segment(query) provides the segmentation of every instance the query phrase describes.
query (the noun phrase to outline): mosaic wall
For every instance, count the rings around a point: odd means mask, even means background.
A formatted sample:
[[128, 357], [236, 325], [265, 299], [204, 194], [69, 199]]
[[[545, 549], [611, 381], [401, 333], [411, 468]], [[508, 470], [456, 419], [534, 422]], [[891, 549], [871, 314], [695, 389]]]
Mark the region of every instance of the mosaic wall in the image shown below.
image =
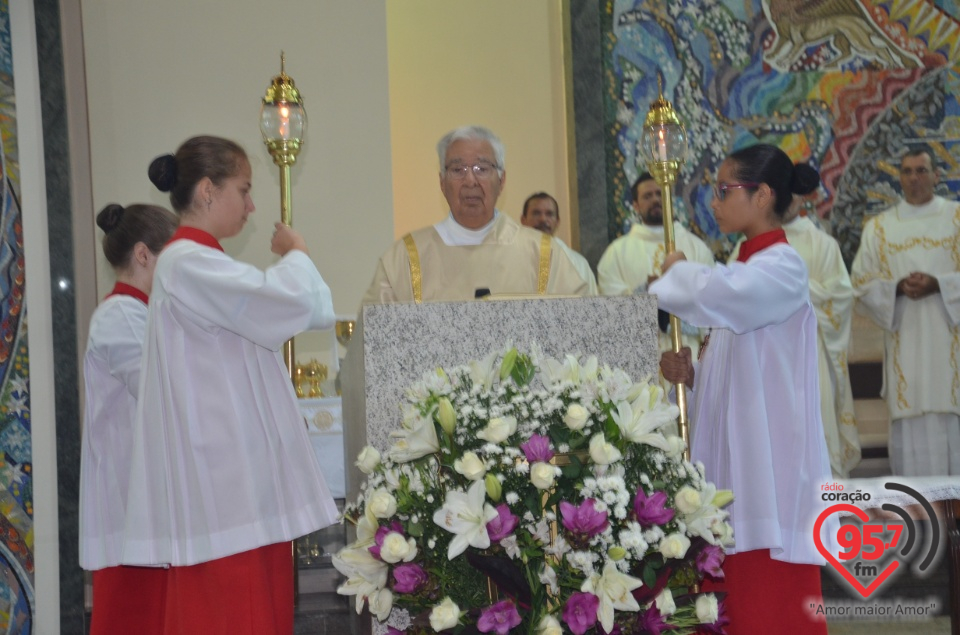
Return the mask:
[[26, 634], [31, 632], [34, 607], [34, 568], [33, 487], [27, 329], [25, 302], [23, 237], [21, 219], [19, 170], [11, 41], [8, 0], [0, 0], [0, 143], [2, 147], [2, 183], [0, 187], [0, 634]]
[[796, 161], [807, 160], [821, 171], [823, 184], [807, 203], [808, 212], [837, 237], [849, 265], [857, 248], [863, 221], [894, 203], [899, 195], [897, 165], [907, 143], [925, 142], [935, 149], [942, 171], [939, 194], [956, 199], [960, 183], [960, 20], [956, 0], [804, 0], [605, 0], [601, 9], [605, 95], [608, 232], [610, 240], [623, 233], [633, 221], [628, 185], [637, 177], [637, 148], [648, 106], [657, 96], [659, 74], [665, 97], [672, 102], [688, 130], [691, 148], [679, 178], [675, 198], [678, 218], [701, 236], [723, 258], [737, 238], [720, 234], [709, 207], [716, 170], [726, 153], [757, 142], [776, 143]]

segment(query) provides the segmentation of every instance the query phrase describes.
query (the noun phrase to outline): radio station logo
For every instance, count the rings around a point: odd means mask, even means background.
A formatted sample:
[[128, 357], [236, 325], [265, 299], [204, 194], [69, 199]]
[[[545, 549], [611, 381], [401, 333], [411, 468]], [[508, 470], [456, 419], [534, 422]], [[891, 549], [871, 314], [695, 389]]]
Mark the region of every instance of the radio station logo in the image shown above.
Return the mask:
[[[822, 496], [825, 501], [841, 501], [825, 509], [817, 518], [813, 531], [814, 541], [819, 552], [854, 590], [866, 599], [879, 589], [896, 571], [912, 562], [918, 563], [915, 571], [921, 575], [928, 571], [939, 551], [940, 537], [939, 522], [930, 503], [916, 490], [902, 483], [886, 482], [885, 489], [904, 493], [914, 498], [923, 509], [929, 521], [929, 540], [918, 537], [917, 527], [910, 515], [901, 507], [886, 502], [879, 508], [898, 516], [899, 520], [875, 521], [862, 509], [852, 503], [867, 503], [871, 494], [858, 491], [853, 493], [843, 492], [842, 484], [825, 484]], [[833, 554], [821, 538], [821, 530], [826, 519], [834, 513], [845, 514], [836, 537], [840, 549]], [[926, 549], [921, 545], [928, 542]]]

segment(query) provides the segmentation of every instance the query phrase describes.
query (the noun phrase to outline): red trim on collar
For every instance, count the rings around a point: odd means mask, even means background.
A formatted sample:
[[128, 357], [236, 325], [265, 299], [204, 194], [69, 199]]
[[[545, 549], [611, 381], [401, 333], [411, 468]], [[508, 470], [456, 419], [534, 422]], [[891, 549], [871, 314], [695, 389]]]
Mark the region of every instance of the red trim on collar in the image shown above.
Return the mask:
[[121, 282], [116, 282], [114, 287], [110, 293], [106, 297], [108, 298], [113, 296], [122, 295], [130, 296], [135, 298], [148, 305], [148, 295], [141, 290], [131, 285]]
[[183, 226], [179, 226], [167, 244], [172, 243], [177, 240], [184, 239], [191, 240], [205, 246], [213, 248], [223, 252], [224, 250], [220, 243], [212, 235], [205, 231], [195, 227]]
[[744, 263], [754, 254], [775, 244], [780, 243], [789, 244], [784, 229], [777, 229], [763, 233], [745, 241], [741, 244], [737, 261]]

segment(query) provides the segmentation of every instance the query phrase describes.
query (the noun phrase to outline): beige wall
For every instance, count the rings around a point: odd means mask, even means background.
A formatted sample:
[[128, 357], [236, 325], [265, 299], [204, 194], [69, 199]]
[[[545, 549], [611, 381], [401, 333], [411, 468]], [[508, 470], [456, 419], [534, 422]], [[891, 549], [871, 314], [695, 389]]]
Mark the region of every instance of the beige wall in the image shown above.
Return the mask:
[[[247, 149], [253, 166], [256, 212], [241, 235], [224, 243], [230, 255], [263, 266], [271, 262], [269, 236], [278, 213], [278, 175], [257, 131], [259, 101], [272, 76], [279, 72], [279, 51], [286, 50], [288, 71], [305, 97], [309, 120], [306, 146], [293, 170], [295, 227], [306, 235], [314, 261], [332, 288], [337, 313], [354, 314], [380, 255], [395, 237], [441, 219], [448, 209], [439, 191], [435, 143], [446, 131], [461, 124], [482, 123], [501, 135], [507, 150], [507, 180], [499, 208], [518, 219], [525, 196], [540, 189], [553, 193], [560, 203], [562, 221], [558, 235], [569, 242], [571, 224], [567, 155], [561, 24], [562, 0], [459, 2], [443, 0], [357, 0], [338, 2], [237, 0], [228, 4], [211, 0], [170, 0], [160, 3], [124, 0], [82, 0], [91, 147], [94, 212], [110, 202], [168, 202], [145, 178], [151, 158], [174, 149], [189, 136], [206, 132], [235, 139]], [[328, 354], [320, 336], [309, 334], [297, 339], [298, 358]], [[111, 273], [98, 252], [98, 296], [102, 296], [113, 282]], [[286, 11], [295, 17], [281, 22], [275, 17]]]
[[[247, 149], [253, 168], [253, 196], [257, 210], [240, 236], [224, 242], [229, 254], [264, 267], [276, 258], [268, 251], [272, 224], [279, 219], [279, 175], [261, 140], [258, 125], [259, 102], [272, 77], [279, 73], [281, 48], [287, 53], [287, 70], [304, 96], [309, 121], [307, 142], [292, 173], [294, 226], [305, 235], [314, 260], [331, 287], [337, 313], [354, 313], [373, 272], [373, 263], [393, 238], [392, 216], [385, 0], [354, 0], [343, 2], [235, 0], [229, 3], [210, 0], [84, 0], [82, 4], [88, 92], [94, 209], [99, 211], [106, 203], [145, 201], [168, 205], [168, 200], [146, 178], [147, 165], [157, 155], [172, 151], [189, 136], [206, 133], [233, 138]], [[100, 295], [113, 283], [102, 257], [98, 266]]]
[[478, 124], [487, 126], [500, 136], [506, 147], [506, 183], [498, 207], [518, 219], [525, 199], [535, 191], [545, 190], [557, 197], [561, 210], [560, 237], [569, 242], [571, 222], [567, 172], [566, 134], [561, 17], [562, 0], [490, 0], [468, 3], [443, 0], [393, 0], [386, 3], [390, 83], [390, 115], [393, 168], [394, 223], [395, 237], [442, 219], [448, 210], [438, 185], [439, 164], [434, 145], [443, 134], [459, 125]]

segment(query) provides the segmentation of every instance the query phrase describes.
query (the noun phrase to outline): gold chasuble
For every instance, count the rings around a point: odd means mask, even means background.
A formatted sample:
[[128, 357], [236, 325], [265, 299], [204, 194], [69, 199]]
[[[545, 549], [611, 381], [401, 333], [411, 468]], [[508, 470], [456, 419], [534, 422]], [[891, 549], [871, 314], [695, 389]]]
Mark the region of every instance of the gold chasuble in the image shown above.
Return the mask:
[[581, 276], [565, 252], [554, 245], [553, 239], [537, 231], [521, 226], [506, 215], [500, 214], [490, 232], [480, 245], [446, 245], [433, 225], [417, 230], [395, 243], [380, 260], [374, 279], [363, 300], [363, 304], [403, 302], [458, 301], [475, 299], [478, 290], [487, 290], [491, 295], [512, 294], [535, 295], [589, 295], [589, 284]]

